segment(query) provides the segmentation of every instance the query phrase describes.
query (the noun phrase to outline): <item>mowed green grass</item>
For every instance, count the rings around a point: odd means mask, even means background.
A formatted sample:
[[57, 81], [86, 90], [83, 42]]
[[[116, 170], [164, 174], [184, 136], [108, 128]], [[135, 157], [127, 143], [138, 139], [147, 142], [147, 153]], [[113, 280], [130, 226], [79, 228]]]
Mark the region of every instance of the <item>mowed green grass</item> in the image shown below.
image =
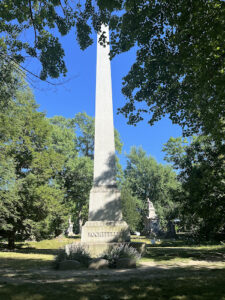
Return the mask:
[[47, 299], [52, 300], [73, 299], [77, 300], [102, 299], [172, 299], [170, 300], [178, 299], [183, 300], [196, 299], [221, 300], [225, 299], [225, 274], [224, 270], [207, 271], [203, 272], [187, 270], [186, 275], [185, 273], [174, 276], [174, 274], [170, 269], [165, 277], [151, 278], [146, 280], [142, 278], [138, 278], [125, 281], [104, 282], [91, 280], [85, 283], [64, 282], [50, 283], [30, 283], [17, 285], [15, 284], [0, 284], [0, 298], [6, 300], [42, 300]]
[[0, 251], [0, 268], [10, 268], [18, 270], [23, 270], [35, 268], [52, 268], [52, 263], [58, 251], [58, 249], [62, 248], [67, 244], [80, 241], [79, 237], [75, 238], [61, 238], [49, 240], [45, 240], [38, 242], [29, 242], [17, 244], [17, 248], [12, 251], [8, 251], [4, 250]]
[[[60, 271], [53, 271], [52, 267], [52, 263], [59, 248], [61, 248], [66, 244], [78, 241], [80, 239], [58, 239], [26, 243], [22, 245], [16, 250], [12, 252], [4, 251], [0, 252], [0, 300], [21, 300], [66, 299], [77, 299], [81, 300], [98, 299], [158, 299], [185, 300], [192, 299], [201, 300], [206, 299], [225, 300], [225, 245], [209, 245], [187, 246], [184, 242], [170, 241], [162, 241], [156, 245], [152, 246], [148, 243], [146, 253], [141, 261], [153, 263], [160, 266], [164, 264], [165, 268], [160, 269], [149, 268], [148, 277], [138, 275], [129, 276], [123, 280], [113, 278], [102, 276], [95, 277], [93, 272], [93, 276], [85, 278], [85, 272], [80, 278], [74, 278], [72, 274], [64, 278], [60, 276]], [[16, 279], [13, 281], [7, 281], [7, 276], [11, 276]], [[198, 262], [202, 262], [208, 265], [198, 265]], [[51, 276], [44, 272], [51, 271]], [[145, 237], [141, 237], [141, 241], [145, 241]], [[196, 262], [195, 266], [189, 262]], [[177, 263], [183, 263], [182, 267]], [[21, 277], [25, 279], [20, 281]], [[40, 269], [40, 273], [36, 272]], [[25, 282], [28, 278], [29, 282]]]
[[225, 246], [221, 245], [203, 246], [198, 246], [166, 247], [162, 247], [160, 246], [148, 247], [145, 256], [140, 261], [145, 261], [168, 264], [172, 264], [178, 262], [196, 262], [219, 263], [225, 267]]

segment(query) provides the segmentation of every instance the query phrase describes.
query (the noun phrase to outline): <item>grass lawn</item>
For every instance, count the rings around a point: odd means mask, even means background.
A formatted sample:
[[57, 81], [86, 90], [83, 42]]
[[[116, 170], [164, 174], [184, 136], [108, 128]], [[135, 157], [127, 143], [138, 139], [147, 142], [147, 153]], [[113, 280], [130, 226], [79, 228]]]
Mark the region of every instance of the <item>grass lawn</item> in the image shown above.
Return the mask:
[[[140, 262], [150, 264], [144, 270], [143, 266], [136, 270], [127, 270], [123, 271], [109, 270], [109, 272], [91, 271], [82, 270], [75, 274], [76, 271], [53, 271], [52, 265], [57, 249], [68, 243], [80, 240], [78, 239], [58, 239], [20, 244], [18, 249], [14, 251], [0, 251], [0, 300], [13, 300], [74, 299], [86, 300], [93, 299], [176, 299], [184, 300], [191, 299], [206, 299], [225, 300], [225, 245], [208, 245], [189, 246], [182, 242], [163, 241], [158, 244], [153, 246], [148, 243], [146, 253]], [[144, 237], [139, 240], [145, 241]]]

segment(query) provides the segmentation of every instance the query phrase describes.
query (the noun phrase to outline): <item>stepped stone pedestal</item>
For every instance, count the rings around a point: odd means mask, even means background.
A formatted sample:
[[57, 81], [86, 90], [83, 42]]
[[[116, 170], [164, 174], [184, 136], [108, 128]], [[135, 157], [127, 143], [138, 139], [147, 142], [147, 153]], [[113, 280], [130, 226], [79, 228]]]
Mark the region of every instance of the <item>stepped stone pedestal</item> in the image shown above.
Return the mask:
[[108, 250], [113, 247], [113, 246], [123, 242], [129, 242], [130, 238], [129, 228], [125, 221], [120, 221], [115, 222], [111, 221], [87, 221], [82, 229], [82, 234], [81, 243], [84, 248], [90, 253], [92, 257], [98, 257], [105, 253]]
[[[104, 46], [97, 42], [96, 94], [95, 109], [95, 126], [94, 175], [93, 186], [90, 193], [89, 206], [89, 213], [88, 220], [82, 228], [81, 242], [89, 251], [92, 256], [99, 256], [116, 243], [129, 242], [130, 236], [128, 225], [123, 220], [121, 206], [120, 193], [116, 185], [116, 166], [115, 147], [114, 136], [113, 113], [112, 97], [111, 76], [111, 69], [109, 55], [110, 49], [108, 43]], [[106, 41], [109, 41], [109, 30], [107, 26], [102, 25], [101, 31], [98, 35], [98, 42], [102, 31], [106, 37]]]
[[114, 222], [112, 221], [87, 221], [83, 227], [82, 230], [82, 237], [81, 242], [94, 243], [98, 243], [125, 242], [129, 242], [130, 238], [128, 225], [123, 221]]

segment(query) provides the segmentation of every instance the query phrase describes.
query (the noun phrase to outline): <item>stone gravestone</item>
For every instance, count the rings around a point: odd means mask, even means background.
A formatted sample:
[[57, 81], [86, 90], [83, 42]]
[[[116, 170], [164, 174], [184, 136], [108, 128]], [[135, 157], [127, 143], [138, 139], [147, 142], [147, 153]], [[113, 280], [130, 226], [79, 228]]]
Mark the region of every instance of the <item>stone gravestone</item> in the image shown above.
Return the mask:
[[[109, 55], [110, 50], [109, 43], [104, 46], [97, 42], [97, 60], [96, 83], [95, 118], [95, 134], [94, 157], [94, 173], [93, 186], [90, 193], [89, 204], [89, 213], [88, 220], [82, 228], [81, 242], [88, 247], [90, 253], [99, 254], [108, 248], [110, 243], [121, 242], [125, 242], [130, 240], [130, 235], [128, 226], [122, 217], [120, 194], [116, 184], [116, 168], [115, 147], [114, 136], [113, 113], [112, 97], [111, 76], [111, 71]], [[107, 26], [102, 25], [101, 30], [105, 34], [107, 42], [109, 41], [109, 30]], [[100, 32], [98, 35], [98, 41], [101, 34]]]
[[76, 235], [73, 233], [73, 224], [75, 224], [71, 222], [71, 216], [69, 219], [69, 225], [67, 231], [67, 235], [68, 237], [72, 237]]
[[147, 198], [148, 208], [148, 215], [146, 216], [145, 223], [145, 230], [146, 234], [151, 235], [149, 236], [155, 237], [159, 232], [159, 226], [158, 217], [157, 217], [153, 203], [151, 202], [149, 198]]

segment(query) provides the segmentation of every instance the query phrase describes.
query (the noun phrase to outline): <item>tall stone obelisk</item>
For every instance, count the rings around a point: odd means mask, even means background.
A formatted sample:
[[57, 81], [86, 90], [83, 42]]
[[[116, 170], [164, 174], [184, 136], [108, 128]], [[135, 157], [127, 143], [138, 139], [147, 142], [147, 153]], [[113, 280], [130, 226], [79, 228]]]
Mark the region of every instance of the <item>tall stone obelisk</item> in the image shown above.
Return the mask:
[[122, 220], [122, 216], [120, 194], [116, 184], [116, 169], [115, 148], [114, 133], [112, 96], [111, 71], [109, 55], [110, 49], [109, 44], [104, 45], [104, 46], [99, 43], [99, 37], [103, 31], [107, 42], [109, 41], [109, 28], [103, 24], [97, 38], [97, 60], [96, 83], [95, 121], [95, 138], [94, 161], [94, 175], [93, 186], [90, 193], [89, 206], [89, 213], [88, 220], [83, 227], [82, 230], [81, 242], [90, 244], [129, 241], [129, 232], [127, 224]]

